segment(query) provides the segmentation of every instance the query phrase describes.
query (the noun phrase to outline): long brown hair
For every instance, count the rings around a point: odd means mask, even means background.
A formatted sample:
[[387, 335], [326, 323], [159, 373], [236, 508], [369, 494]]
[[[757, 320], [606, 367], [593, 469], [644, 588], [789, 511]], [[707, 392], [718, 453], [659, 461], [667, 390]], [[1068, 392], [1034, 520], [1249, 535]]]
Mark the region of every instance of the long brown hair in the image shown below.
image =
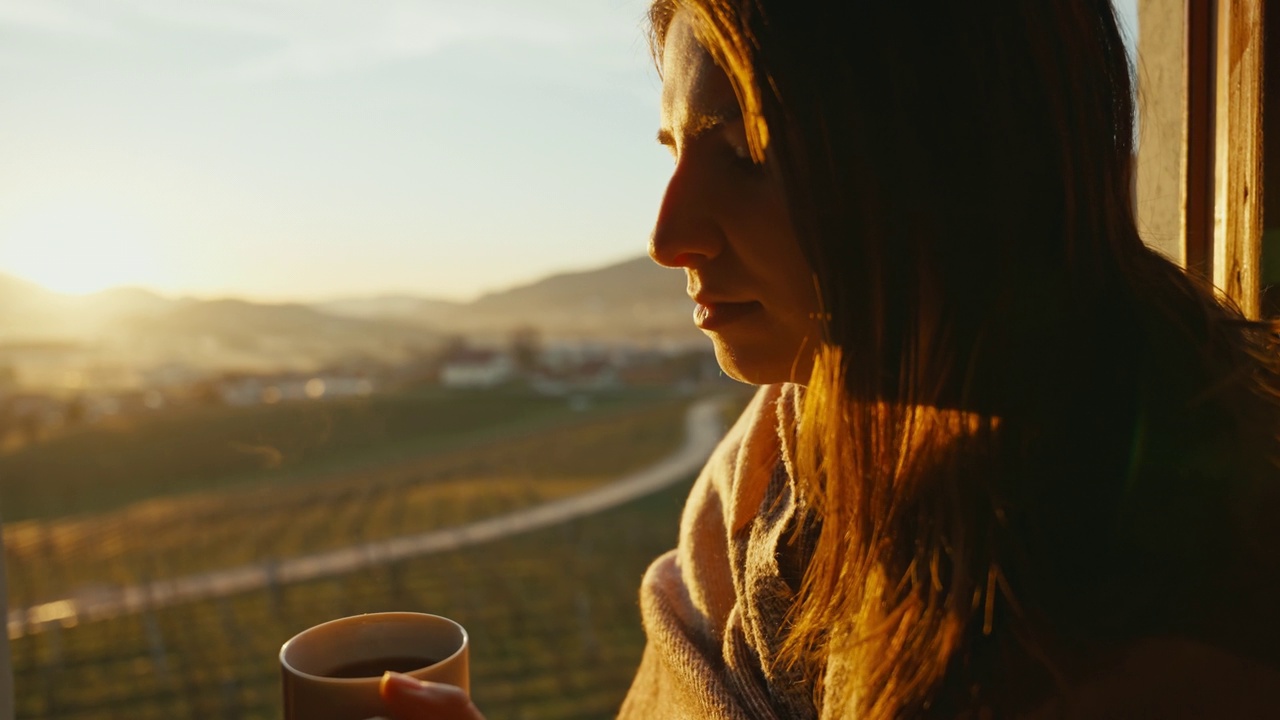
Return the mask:
[[[691, 13], [701, 41], [730, 77], [743, 110], [753, 154], [777, 174], [818, 285], [827, 326], [804, 400], [796, 457], [798, 491], [823, 522], [793, 615], [787, 657], [808, 669], [826, 704], [861, 718], [952, 717], [984, 709], [1003, 714], [1061, 689], [1076, 671], [1070, 662], [1154, 633], [1196, 634], [1244, 648], [1245, 636], [1217, 623], [1210, 585], [1262, 598], [1234, 563], [1254, 529], [1247, 507], [1273, 506], [1277, 431], [1275, 352], [1268, 329], [1249, 323], [1142, 243], [1130, 199], [1134, 131], [1131, 71], [1109, 0], [1013, 0], [997, 3], [805, 2], [801, 0], [658, 0], [649, 13], [657, 53], [676, 9]], [[1014, 665], [1032, 668], [1011, 680]]]

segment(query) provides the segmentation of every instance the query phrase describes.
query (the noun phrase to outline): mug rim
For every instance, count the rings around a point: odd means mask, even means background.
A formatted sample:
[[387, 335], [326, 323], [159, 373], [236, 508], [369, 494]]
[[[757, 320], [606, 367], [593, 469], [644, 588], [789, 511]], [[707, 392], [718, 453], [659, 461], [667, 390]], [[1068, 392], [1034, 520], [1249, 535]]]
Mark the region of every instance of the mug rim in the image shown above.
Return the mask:
[[375, 676], [356, 678], [336, 678], [324, 675], [317, 675], [300, 670], [286, 659], [286, 654], [293, 643], [301, 636], [310, 632], [330, 625], [349, 622], [355, 619], [375, 617], [391, 619], [392, 616], [406, 616], [417, 619], [428, 618], [443, 621], [457, 628], [461, 636], [459, 647], [451, 654], [431, 664], [409, 671], [409, 674], [453, 660], [466, 651], [469, 645], [469, 636], [465, 627], [451, 618], [433, 614], [407, 611], [391, 611], [366, 613], [337, 618], [311, 626], [299, 632], [283, 643], [279, 652], [279, 662], [286, 671], [304, 679], [345, 684], [355, 684], [373, 682], [381, 682], [381, 676]]

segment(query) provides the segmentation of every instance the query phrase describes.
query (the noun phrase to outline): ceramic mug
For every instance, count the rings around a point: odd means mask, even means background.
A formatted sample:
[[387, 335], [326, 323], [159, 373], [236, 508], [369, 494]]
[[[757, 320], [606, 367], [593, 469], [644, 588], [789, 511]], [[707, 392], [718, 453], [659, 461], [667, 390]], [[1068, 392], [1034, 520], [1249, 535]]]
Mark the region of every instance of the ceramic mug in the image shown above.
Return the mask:
[[469, 640], [465, 629], [456, 622], [440, 616], [407, 612], [389, 612], [346, 617], [311, 627], [283, 644], [280, 655], [285, 720], [361, 720], [388, 714], [378, 692], [384, 670], [401, 672], [418, 679], [454, 685], [469, 693]]

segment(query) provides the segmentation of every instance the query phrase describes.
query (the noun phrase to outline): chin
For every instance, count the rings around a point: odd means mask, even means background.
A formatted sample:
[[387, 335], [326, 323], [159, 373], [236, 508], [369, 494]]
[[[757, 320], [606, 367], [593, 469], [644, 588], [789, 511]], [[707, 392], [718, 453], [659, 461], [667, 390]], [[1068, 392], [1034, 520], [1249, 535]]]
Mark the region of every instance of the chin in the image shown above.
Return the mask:
[[807, 384], [813, 361], [811, 353], [799, 358], [797, 352], [785, 352], [778, 344], [771, 347], [745, 348], [734, 346], [713, 337], [713, 344], [717, 361], [724, 373], [736, 380], [753, 385], [765, 385], [792, 382]]

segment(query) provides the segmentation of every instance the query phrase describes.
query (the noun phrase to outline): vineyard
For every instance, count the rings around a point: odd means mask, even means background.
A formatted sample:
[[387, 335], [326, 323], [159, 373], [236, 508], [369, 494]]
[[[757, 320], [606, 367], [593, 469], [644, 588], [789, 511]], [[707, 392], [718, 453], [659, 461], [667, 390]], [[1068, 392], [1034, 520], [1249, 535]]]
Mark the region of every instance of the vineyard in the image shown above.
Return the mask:
[[[53, 624], [13, 640], [19, 718], [278, 718], [276, 651], [284, 640], [307, 626], [342, 615], [390, 609], [432, 612], [458, 618], [472, 633], [474, 697], [490, 718], [608, 717], [617, 708], [643, 647], [635, 596], [640, 576], [651, 559], [673, 544], [686, 483], [608, 512], [545, 529], [459, 550], [401, 561], [337, 578], [285, 585], [93, 622]], [[140, 583], [271, 558], [282, 559], [362, 542], [431, 530], [503, 514], [589, 489], [667, 454], [680, 443], [688, 398], [649, 395], [599, 402], [590, 410], [537, 407], [518, 424], [474, 423], [446, 443], [420, 443], [411, 454], [409, 433], [396, 438], [394, 451], [348, 443], [329, 455], [340, 460], [296, 468], [287, 482], [210, 482], [208, 491], [188, 492], [67, 517], [31, 519], [4, 527], [12, 608], [105, 587]]]
[[338, 579], [290, 586], [69, 628], [54, 626], [51, 631], [14, 641], [19, 718], [279, 718], [277, 651], [283, 641], [310, 625], [344, 615], [395, 609], [450, 615], [468, 628], [473, 644], [472, 686], [475, 700], [491, 720], [522, 718], [606, 718], [616, 711], [644, 647], [636, 601], [639, 579], [650, 560], [674, 544], [679, 513], [687, 485], [682, 484], [627, 506], [558, 527], [456, 552], [417, 559]]
[[662, 399], [662, 393], [623, 390], [594, 396], [584, 405], [519, 389], [456, 391], [428, 388], [417, 391], [316, 403], [302, 402], [244, 407], [211, 406], [184, 407], [147, 416], [112, 419], [96, 425], [72, 429], [49, 440], [0, 454], [0, 503], [6, 523], [103, 512], [161, 498], [223, 497], [225, 491], [270, 489], [337, 478], [340, 483], [354, 471], [448, 455], [452, 450], [474, 458], [468, 451], [561, 426], [586, 424]]

